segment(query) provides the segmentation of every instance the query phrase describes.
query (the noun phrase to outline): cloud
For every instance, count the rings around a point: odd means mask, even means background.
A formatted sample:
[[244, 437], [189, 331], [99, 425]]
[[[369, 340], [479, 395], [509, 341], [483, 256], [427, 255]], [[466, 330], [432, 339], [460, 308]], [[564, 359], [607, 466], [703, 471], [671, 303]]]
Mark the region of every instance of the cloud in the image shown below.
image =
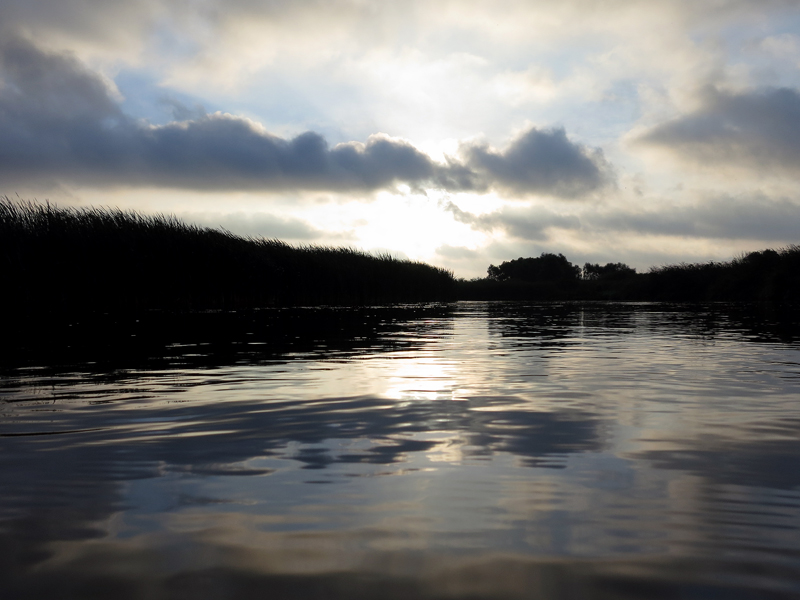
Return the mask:
[[[491, 30], [499, 23], [515, 32], [533, 24], [545, 29], [562, 24], [562, 18], [614, 27], [607, 17], [610, 9], [639, 13], [670, 14], [696, 20], [762, 15], [764, 11], [797, 6], [795, 0], [722, 0], [715, 2], [698, 2], [690, 0], [650, 0], [646, 1], [614, 0], [604, 3], [601, 11], [594, 0], [544, 0], [534, 3], [524, 0], [401, 0], [389, 4], [380, 0], [312, 0], [301, 3], [284, 0], [261, 2], [250, 0], [133, 0], [113, 4], [105, 0], [38, 0], [34, 2], [4, 0], [0, 5], [0, 14], [7, 23], [33, 23], [40, 26], [57, 27], [84, 35], [102, 35], [106, 32], [151, 24], [162, 18], [184, 27], [196, 26], [216, 22], [220, 29], [245, 20], [272, 21], [281, 26], [291, 22], [323, 29], [325, 25], [342, 27], [344, 23], [351, 27], [371, 23], [379, 27], [379, 31], [364, 31], [365, 35], [377, 37], [392, 31], [411, 20], [439, 16], [440, 22], [430, 24], [441, 27], [441, 21], [447, 18], [463, 28], [481, 25]], [[531, 23], [535, 18], [548, 14], [555, 15], [546, 23]], [[485, 22], [489, 16], [494, 17], [494, 23]]]
[[8, 37], [0, 45], [0, 65], [3, 81], [0, 91], [0, 176], [8, 183], [44, 177], [62, 181], [103, 186], [139, 185], [200, 189], [222, 189], [370, 191], [406, 184], [418, 192], [430, 187], [454, 191], [484, 191], [492, 187], [516, 194], [539, 193], [572, 198], [599, 188], [607, 182], [607, 167], [599, 151], [591, 151], [570, 141], [563, 130], [528, 130], [502, 152], [483, 145], [462, 145], [462, 157], [438, 162], [406, 141], [380, 134], [370, 136], [365, 143], [350, 142], [330, 147], [324, 137], [310, 130], [289, 140], [269, 133], [254, 121], [224, 113], [205, 114], [201, 107], [190, 109], [171, 101], [178, 120], [159, 127], [130, 117], [121, 111], [113, 84], [83, 66], [73, 55], [44, 52], [20, 37]]
[[446, 169], [438, 166], [427, 156], [406, 142], [381, 135], [370, 136], [365, 144], [352, 142], [329, 148], [326, 140], [319, 133], [307, 132], [288, 140], [262, 131], [257, 124], [239, 117], [218, 113], [192, 121], [151, 128], [143, 132], [142, 160], [146, 161], [150, 175], [160, 183], [173, 186], [230, 189], [295, 189], [343, 191], [384, 189], [399, 183], [406, 183], [414, 187], [434, 184]]
[[630, 232], [645, 234], [701, 238], [749, 240], [790, 243], [797, 240], [797, 233], [800, 229], [800, 205], [786, 198], [770, 198], [761, 194], [741, 196], [722, 195], [707, 199], [691, 206], [678, 206], [666, 205], [649, 210], [617, 211], [603, 211], [583, 219], [590, 227], [618, 232]]
[[664, 149], [680, 161], [711, 168], [728, 165], [763, 172], [797, 174], [800, 167], [800, 92], [790, 88], [766, 89], [737, 93], [708, 88], [704, 92], [702, 105], [697, 110], [656, 126], [634, 139], [638, 143]]
[[447, 244], [443, 244], [435, 249], [435, 254], [448, 259], [455, 260], [474, 260], [480, 257], [480, 253], [475, 250], [462, 246], [454, 246]]
[[164, 95], [159, 98], [159, 104], [168, 110], [174, 121], [187, 121], [201, 119], [208, 114], [204, 107], [198, 103], [190, 107], [176, 98], [168, 95]]
[[464, 211], [452, 202], [442, 203], [442, 209], [452, 213], [455, 220], [468, 225], [474, 230], [486, 232], [501, 230], [511, 237], [529, 240], [544, 240], [548, 238], [547, 231], [551, 228], [578, 229], [581, 225], [580, 219], [575, 215], [564, 215], [539, 206], [525, 208], [505, 207], [493, 212], [480, 215]]
[[329, 148], [325, 138], [311, 131], [288, 140], [271, 134], [247, 119], [221, 113], [192, 115], [190, 111], [178, 110], [176, 116], [195, 118], [156, 127], [122, 114], [110, 84], [69, 55], [43, 52], [24, 39], [11, 37], [0, 44], [3, 85], [0, 89], [0, 173], [5, 181], [42, 176], [98, 185], [155, 185], [190, 188], [371, 190], [388, 187], [396, 183], [445, 185], [451, 188], [468, 185], [470, 173], [458, 166], [439, 165], [408, 143], [381, 135], [371, 136], [365, 144], [351, 143]]
[[610, 166], [603, 157], [602, 151], [590, 149], [569, 140], [563, 128], [541, 130], [534, 127], [519, 136], [502, 152], [484, 144], [463, 145], [462, 151], [469, 166], [497, 187], [513, 194], [549, 194], [568, 198], [581, 196], [604, 187], [612, 181]]
[[307, 242], [324, 239], [336, 238], [341, 240], [352, 238], [352, 233], [337, 233], [320, 230], [304, 220], [294, 217], [286, 217], [278, 215], [260, 212], [250, 213], [240, 212], [218, 213], [208, 213], [191, 211], [176, 214], [181, 220], [213, 228], [220, 227], [239, 235]]
[[[139, 0], [124, 2], [108, 2], [104, 0], [39, 0], [32, 2], [13, 0], [1, 0], [0, 5], [0, 22], [4, 25], [6, 33], [10, 30], [29, 32], [34, 35], [56, 34], [61, 33], [73, 39], [93, 39], [106, 44], [112, 41], [120, 42], [142, 37], [147, 29], [157, 21], [158, 15], [164, 15], [164, 0]], [[172, 10], [178, 13], [181, 2], [173, 2]]]
[[502, 231], [510, 238], [533, 241], [543, 241], [550, 238], [549, 229], [554, 228], [573, 231], [585, 231], [595, 235], [635, 234], [639, 235], [728, 240], [748, 240], [777, 243], [795, 243], [800, 229], [800, 204], [785, 198], [771, 198], [762, 194], [736, 196], [722, 195], [704, 199], [693, 205], [683, 206], [665, 203], [648, 209], [639, 207], [610, 209], [592, 206], [575, 213], [561, 213], [541, 206], [527, 207], [504, 207], [494, 212], [478, 215], [463, 210], [450, 201], [441, 205], [443, 209], [452, 213], [455, 220], [468, 225], [475, 230], [487, 232]]

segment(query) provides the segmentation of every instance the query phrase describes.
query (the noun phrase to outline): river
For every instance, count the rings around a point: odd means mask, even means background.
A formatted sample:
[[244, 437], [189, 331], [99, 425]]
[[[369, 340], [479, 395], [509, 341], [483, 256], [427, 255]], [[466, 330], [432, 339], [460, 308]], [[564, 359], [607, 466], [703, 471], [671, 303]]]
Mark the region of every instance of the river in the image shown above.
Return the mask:
[[726, 598], [800, 598], [800, 341], [794, 310], [728, 305], [465, 303], [406, 307], [273, 309], [243, 313], [151, 314], [74, 323], [5, 352], [0, 380], [0, 596], [11, 598], [487, 598]]

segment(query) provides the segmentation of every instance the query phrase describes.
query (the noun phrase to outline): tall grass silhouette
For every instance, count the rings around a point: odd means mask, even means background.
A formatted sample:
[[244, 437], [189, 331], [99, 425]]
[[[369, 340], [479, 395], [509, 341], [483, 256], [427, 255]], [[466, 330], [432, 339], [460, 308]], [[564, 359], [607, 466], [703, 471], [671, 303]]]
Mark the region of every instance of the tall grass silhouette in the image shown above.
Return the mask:
[[790, 245], [779, 249], [769, 249], [743, 254], [727, 262], [713, 262], [661, 266], [651, 269], [643, 283], [643, 293], [658, 299], [671, 300], [749, 300], [794, 301], [800, 300], [800, 246]]
[[13, 200], [0, 198], [0, 258], [6, 287], [0, 301], [6, 310], [49, 310], [154, 308], [189, 309], [234, 308], [282, 305], [362, 305], [406, 302], [452, 300], [455, 296], [455, 279], [448, 270], [383, 254], [378, 256], [354, 249], [310, 245], [295, 247], [278, 240], [238, 236], [228, 231], [195, 226], [168, 215], [149, 215], [112, 208], [64, 208], [45, 203]]

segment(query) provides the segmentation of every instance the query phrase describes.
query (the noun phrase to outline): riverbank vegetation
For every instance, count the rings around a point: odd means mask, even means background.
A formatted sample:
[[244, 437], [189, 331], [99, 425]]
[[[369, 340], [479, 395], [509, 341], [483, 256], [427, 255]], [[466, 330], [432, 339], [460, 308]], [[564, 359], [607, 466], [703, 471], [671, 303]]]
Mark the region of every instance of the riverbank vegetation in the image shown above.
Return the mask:
[[0, 301], [6, 310], [45, 311], [144, 309], [200, 309], [314, 305], [372, 305], [389, 303], [455, 300], [456, 282], [451, 272], [422, 263], [398, 259], [386, 254], [377, 256], [353, 249], [316, 246], [293, 247], [279, 240], [242, 237], [229, 232], [186, 224], [171, 216], [146, 216], [135, 212], [100, 208], [62, 208], [47, 204], [13, 201], [0, 198], [0, 253], [5, 291]]
[[486, 279], [456, 280], [450, 271], [422, 263], [345, 248], [314, 246], [295, 247], [278, 240], [237, 236], [229, 231], [188, 225], [169, 215], [146, 216], [132, 211], [101, 208], [61, 208], [45, 203], [0, 200], [0, 259], [5, 291], [0, 296], [0, 305], [8, 313], [111, 311], [134, 309], [231, 309], [276, 306], [333, 305], [361, 306], [398, 303], [464, 300], [519, 300], [542, 301], [587, 300], [694, 302], [721, 301], [794, 301], [800, 298], [800, 246], [747, 253], [730, 261], [658, 266], [643, 274], [622, 263], [573, 265], [564, 255], [543, 253], [540, 257], [521, 258], [489, 266]]
[[655, 267], [643, 274], [622, 263], [608, 263], [604, 265], [586, 263], [582, 268], [569, 262], [565, 256], [545, 253], [535, 258], [521, 258], [488, 267], [487, 278], [460, 282], [458, 293], [460, 299], [501, 300], [596, 300], [694, 302], [725, 301], [797, 301], [800, 297], [800, 246], [793, 245], [777, 250], [770, 249], [748, 253], [726, 262], [688, 263]]

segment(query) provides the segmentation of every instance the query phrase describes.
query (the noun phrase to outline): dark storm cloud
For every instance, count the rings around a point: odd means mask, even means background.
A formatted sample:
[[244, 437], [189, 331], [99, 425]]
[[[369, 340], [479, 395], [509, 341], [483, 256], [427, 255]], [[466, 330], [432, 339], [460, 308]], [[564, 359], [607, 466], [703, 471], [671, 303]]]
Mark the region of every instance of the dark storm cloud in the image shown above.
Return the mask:
[[224, 189], [370, 191], [406, 184], [416, 191], [433, 188], [455, 191], [482, 192], [492, 188], [517, 194], [536, 193], [572, 197], [597, 189], [607, 181], [602, 156], [568, 140], [563, 130], [541, 131], [532, 128], [501, 152], [480, 144], [462, 147], [463, 156], [438, 163], [409, 143], [383, 135], [370, 136], [365, 144], [352, 142], [331, 147], [321, 135], [310, 131], [288, 140], [264, 131], [259, 125], [244, 118], [218, 113], [208, 115], [198, 106], [191, 109], [168, 99], [177, 121], [157, 127], [123, 114], [114, 95], [113, 86], [72, 56], [45, 52], [20, 37], [8, 36], [0, 44], [0, 66], [2, 77], [0, 96], [0, 176], [7, 185], [47, 179], [95, 185], [138, 185], [206, 189]]
[[499, 151], [484, 144], [468, 145], [461, 148], [467, 164], [495, 186], [515, 194], [543, 193], [565, 197], [578, 197], [603, 187], [612, 181], [611, 170], [601, 151], [577, 144], [569, 140], [563, 128], [544, 130], [532, 128], [515, 139], [505, 151]]
[[726, 164], [773, 172], [778, 171], [796, 174], [800, 166], [800, 92], [790, 88], [768, 89], [735, 94], [710, 88], [705, 93], [702, 108], [655, 127], [638, 138], [638, 142], [671, 150], [681, 160], [714, 167]]

